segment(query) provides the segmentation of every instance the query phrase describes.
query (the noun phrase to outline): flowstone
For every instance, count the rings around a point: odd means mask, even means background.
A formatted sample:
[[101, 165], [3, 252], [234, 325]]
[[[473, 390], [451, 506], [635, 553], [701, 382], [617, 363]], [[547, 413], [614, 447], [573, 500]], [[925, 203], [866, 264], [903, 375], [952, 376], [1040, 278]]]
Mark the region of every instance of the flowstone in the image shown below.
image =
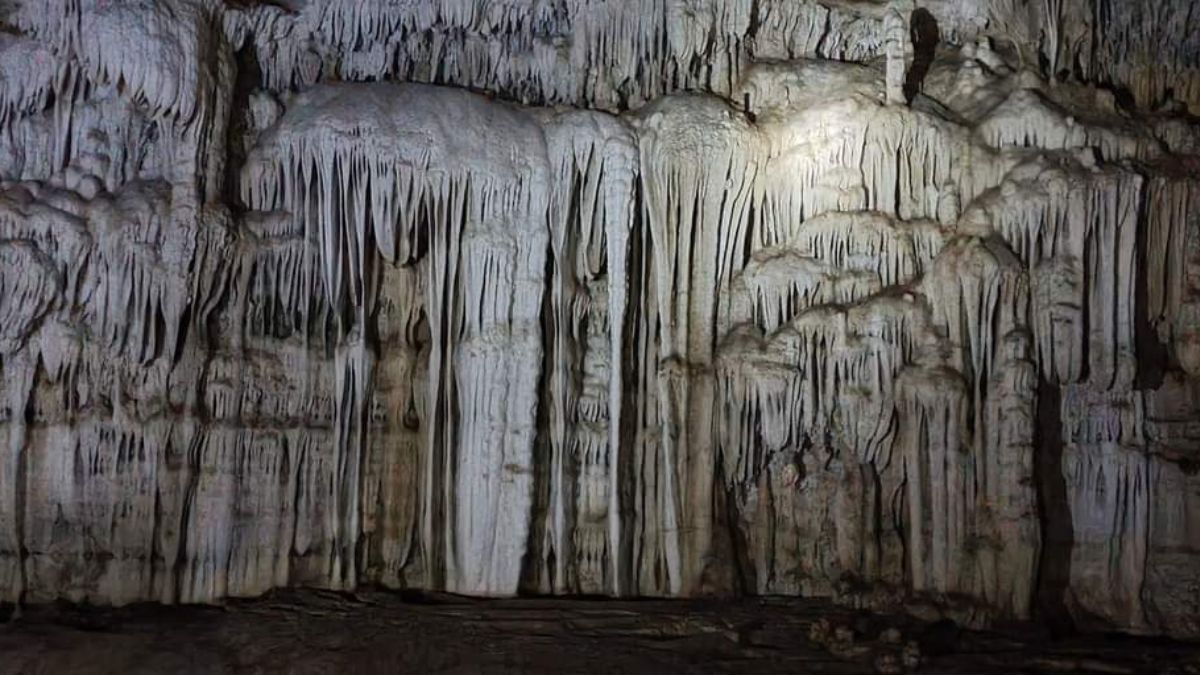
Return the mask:
[[421, 0], [246, 2], [211, 0], [9, 0], [0, 11], [0, 602], [213, 602], [291, 585], [349, 590], [367, 584], [505, 597], [521, 592], [671, 597], [745, 593], [827, 596], [851, 605], [949, 617], [968, 624], [1068, 614], [1085, 626], [1200, 639], [1200, 44], [1200, 4], [1191, 0], [891, 0]]

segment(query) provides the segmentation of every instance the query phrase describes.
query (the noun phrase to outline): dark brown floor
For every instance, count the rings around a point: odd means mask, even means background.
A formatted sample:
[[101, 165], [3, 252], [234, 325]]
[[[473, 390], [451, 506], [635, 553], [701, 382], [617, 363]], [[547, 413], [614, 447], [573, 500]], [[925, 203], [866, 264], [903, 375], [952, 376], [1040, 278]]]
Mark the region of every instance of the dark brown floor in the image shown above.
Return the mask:
[[1005, 634], [962, 631], [948, 625], [857, 613], [817, 601], [765, 599], [706, 601], [626, 601], [541, 599], [485, 601], [445, 596], [415, 596], [370, 592], [352, 596], [310, 591], [287, 591], [256, 600], [231, 602], [224, 608], [140, 606], [109, 610], [62, 606], [27, 608], [20, 620], [0, 626], [0, 673], [355, 673], [821, 673], [905, 672], [905, 650], [910, 667], [919, 648], [919, 673], [992, 673], [1063, 672], [1200, 674], [1200, 646], [1114, 636], [1092, 636], [1053, 641], [1031, 629]]

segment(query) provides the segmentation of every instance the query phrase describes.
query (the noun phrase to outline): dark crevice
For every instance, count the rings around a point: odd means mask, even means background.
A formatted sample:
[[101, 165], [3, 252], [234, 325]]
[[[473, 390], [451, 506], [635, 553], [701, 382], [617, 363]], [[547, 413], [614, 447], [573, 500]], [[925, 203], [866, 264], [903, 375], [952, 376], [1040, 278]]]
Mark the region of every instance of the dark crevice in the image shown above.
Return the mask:
[[938, 44], [940, 40], [940, 31], [935, 17], [926, 8], [919, 8], [913, 12], [910, 21], [910, 29], [914, 52], [913, 62], [907, 73], [904, 89], [905, 100], [912, 101], [921, 90], [925, 78], [933, 64]]
[[1035, 588], [1035, 613], [1057, 637], [1074, 634], [1075, 626], [1066, 603], [1071, 581], [1070, 575], [1073, 551], [1074, 533], [1070, 500], [1062, 467], [1064, 448], [1062, 436], [1061, 388], [1042, 379], [1039, 384], [1038, 393], [1037, 427], [1035, 431], [1036, 460], [1034, 466], [1034, 477], [1037, 488], [1039, 518], [1042, 532], [1042, 544]]

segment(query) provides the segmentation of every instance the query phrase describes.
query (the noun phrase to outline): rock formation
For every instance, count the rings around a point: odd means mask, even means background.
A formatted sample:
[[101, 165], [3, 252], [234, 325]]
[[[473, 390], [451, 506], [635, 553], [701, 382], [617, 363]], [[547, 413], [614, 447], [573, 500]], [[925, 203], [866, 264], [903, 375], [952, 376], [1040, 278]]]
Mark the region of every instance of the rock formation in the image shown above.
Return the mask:
[[1066, 614], [1082, 625], [1200, 639], [1200, 2], [1190, 0], [542, 0], [4, 0], [0, 15], [0, 601], [211, 602], [291, 585], [350, 590], [365, 583], [493, 596], [529, 593], [665, 596], [746, 593], [834, 596], [839, 602], [951, 617], [970, 624]]

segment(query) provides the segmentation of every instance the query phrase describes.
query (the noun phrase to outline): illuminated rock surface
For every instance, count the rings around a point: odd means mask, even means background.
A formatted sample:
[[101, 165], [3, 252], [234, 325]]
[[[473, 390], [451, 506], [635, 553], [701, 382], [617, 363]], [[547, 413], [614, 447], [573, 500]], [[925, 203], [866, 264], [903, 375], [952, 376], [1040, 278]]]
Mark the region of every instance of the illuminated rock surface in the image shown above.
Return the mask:
[[1189, 0], [853, 0], [398, 0], [258, 3], [211, 0], [10, 0], [0, 3], [0, 460], [0, 601], [213, 602], [291, 585], [348, 591], [367, 584], [491, 596], [525, 593], [671, 597], [742, 593], [830, 597], [843, 604], [974, 624], [1026, 618], [1200, 639], [1200, 35], [1200, 3]]

